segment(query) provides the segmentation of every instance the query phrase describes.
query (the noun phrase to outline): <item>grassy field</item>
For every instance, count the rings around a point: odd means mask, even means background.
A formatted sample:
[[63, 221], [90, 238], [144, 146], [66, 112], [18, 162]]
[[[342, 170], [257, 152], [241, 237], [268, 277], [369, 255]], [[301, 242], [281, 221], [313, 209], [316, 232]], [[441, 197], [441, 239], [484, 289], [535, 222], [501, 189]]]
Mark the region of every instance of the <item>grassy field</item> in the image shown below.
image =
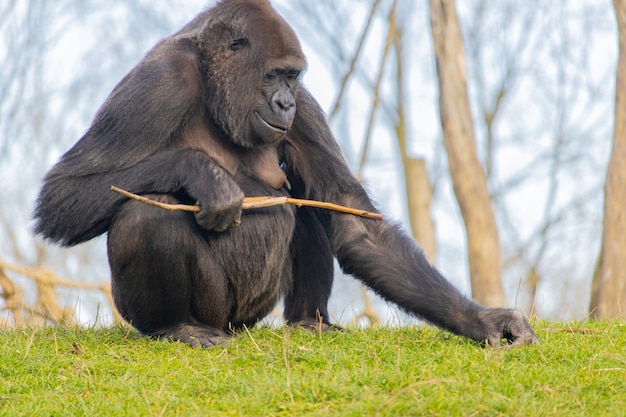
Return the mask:
[[318, 415], [379, 416], [444, 415], [527, 416], [626, 415], [626, 324], [615, 322], [534, 323], [541, 345], [521, 348], [483, 349], [474, 343], [429, 327], [369, 329], [319, 335], [301, 330], [260, 328], [243, 333], [228, 346], [202, 350], [172, 342], [148, 340], [123, 327], [104, 329], [71, 329], [55, 327], [0, 332], [0, 416], [130, 416], [213, 415], [289, 416]]

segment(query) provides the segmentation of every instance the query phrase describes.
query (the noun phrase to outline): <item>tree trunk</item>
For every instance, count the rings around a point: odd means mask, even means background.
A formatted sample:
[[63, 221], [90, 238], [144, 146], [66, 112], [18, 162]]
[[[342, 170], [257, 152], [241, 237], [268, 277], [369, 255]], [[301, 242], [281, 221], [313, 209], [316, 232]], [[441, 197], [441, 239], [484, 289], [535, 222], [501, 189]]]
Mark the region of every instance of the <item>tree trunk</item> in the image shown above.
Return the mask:
[[488, 192], [485, 173], [478, 159], [466, 83], [463, 42], [453, 0], [430, 0], [430, 16], [437, 68], [439, 87], [439, 107], [444, 143], [448, 156], [449, 167], [454, 190], [467, 231], [468, 254], [472, 294], [477, 301], [487, 306], [503, 306], [505, 301], [501, 278], [501, 259], [498, 233], [491, 198]]
[[626, 317], [626, 214], [623, 209], [626, 201], [626, 2], [619, 0], [613, 0], [614, 7], [617, 19], [619, 38], [619, 57], [616, 76], [615, 117], [613, 144], [605, 181], [604, 192], [604, 211], [602, 244], [593, 280], [590, 310], [592, 316], [602, 319]]
[[430, 212], [432, 196], [432, 188], [430, 184], [426, 165], [424, 159], [416, 158], [407, 158], [404, 161], [404, 167], [406, 186], [406, 191], [408, 206], [408, 212], [410, 220], [412, 235], [422, 248], [426, 256], [431, 263], [436, 263], [436, 250], [435, 227]]
[[405, 113], [404, 96], [406, 89], [406, 84], [404, 68], [404, 34], [402, 28], [397, 24], [395, 12], [390, 16], [389, 23], [395, 34], [393, 44], [395, 49], [396, 65], [396, 107], [397, 119], [394, 125], [404, 171], [406, 193], [409, 219], [413, 236], [422, 248], [426, 256], [431, 263], [436, 264], [436, 248], [435, 229], [430, 210], [432, 197], [432, 189], [424, 159], [409, 157], [407, 147], [407, 130]]

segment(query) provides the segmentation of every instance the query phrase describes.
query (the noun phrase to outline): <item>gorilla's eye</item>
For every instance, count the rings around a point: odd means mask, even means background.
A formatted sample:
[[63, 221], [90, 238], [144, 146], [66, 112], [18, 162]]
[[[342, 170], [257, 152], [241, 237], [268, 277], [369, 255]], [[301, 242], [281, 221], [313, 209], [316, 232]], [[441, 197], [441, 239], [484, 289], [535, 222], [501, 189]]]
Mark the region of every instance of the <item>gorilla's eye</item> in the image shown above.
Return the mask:
[[300, 71], [296, 70], [290, 70], [286, 72], [285, 77], [289, 82], [296, 82], [300, 74]]
[[279, 71], [278, 70], [274, 70], [265, 74], [264, 77], [266, 81], [271, 82], [275, 80], [279, 75]]
[[242, 37], [243, 38], [238, 38], [230, 41], [229, 44], [229, 49], [233, 51], [238, 51], [240, 50], [248, 44], [248, 40], [246, 38]]
[[295, 82], [299, 79], [300, 71], [296, 69], [290, 69], [286, 70], [280, 69], [274, 69], [264, 75], [265, 81], [269, 82], [273, 82], [279, 77], [283, 78], [290, 84]]

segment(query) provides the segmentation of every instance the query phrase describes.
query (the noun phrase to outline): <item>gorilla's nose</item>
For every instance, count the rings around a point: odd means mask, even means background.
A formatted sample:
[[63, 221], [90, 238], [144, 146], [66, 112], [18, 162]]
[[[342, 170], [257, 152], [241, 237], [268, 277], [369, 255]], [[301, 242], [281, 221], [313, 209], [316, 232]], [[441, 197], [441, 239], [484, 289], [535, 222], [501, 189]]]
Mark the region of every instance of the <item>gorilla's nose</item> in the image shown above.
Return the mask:
[[290, 122], [293, 118], [295, 114], [295, 110], [296, 106], [295, 100], [291, 93], [284, 91], [279, 91], [272, 96], [271, 105], [272, 110], [275, 114], [280, 116]]

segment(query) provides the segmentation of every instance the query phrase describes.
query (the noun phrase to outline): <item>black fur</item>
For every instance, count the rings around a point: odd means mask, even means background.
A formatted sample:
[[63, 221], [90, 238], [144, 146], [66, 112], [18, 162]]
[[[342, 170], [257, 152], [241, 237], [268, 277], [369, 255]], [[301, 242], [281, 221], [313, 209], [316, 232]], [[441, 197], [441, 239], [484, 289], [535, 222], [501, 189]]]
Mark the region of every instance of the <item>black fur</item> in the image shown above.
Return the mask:
[[[179, 32], [161, 41], [116, 87], [97, 114], [90, 129], [47, 174], [35, 208], [36, 233], [69, 247], [108, 231], [108, 252], [115, 304], [124, 318], [146, 335], [172, 338], [194, 345], [210, 346], [223, 340], [234, 329], [255, 324], [284, 296], [286, 320], [292, 324], [332, 326], [326, 309], [333, 278], [333, 256], [337, 257], [342, 268], [406, 311], [457, 334], [496, 346], [503, 338], [515, 344], [532, 343], [537, 339], [519, 311], [485, 308], [464, 297], [428, 263], [419, 247], [402, 230], [391, 224], [330, 211], [282, 206], [241, 212], [243, 196], [277, 195], [320, 200], [376, 211], [365, 191], [350, 171], [318, 105], [297, 78], [307, 65], [294, 32], [265, 0], [225, 0], [197, 16]], [[109, 190], [113, 185], [169, 203], [200, 203], [200, 213], [172, 212], [130, 201]]]

